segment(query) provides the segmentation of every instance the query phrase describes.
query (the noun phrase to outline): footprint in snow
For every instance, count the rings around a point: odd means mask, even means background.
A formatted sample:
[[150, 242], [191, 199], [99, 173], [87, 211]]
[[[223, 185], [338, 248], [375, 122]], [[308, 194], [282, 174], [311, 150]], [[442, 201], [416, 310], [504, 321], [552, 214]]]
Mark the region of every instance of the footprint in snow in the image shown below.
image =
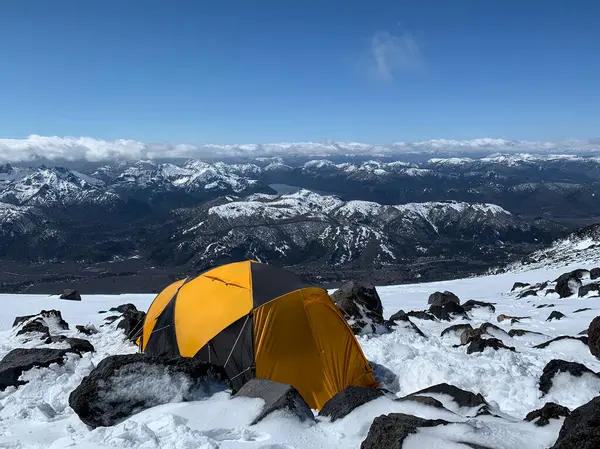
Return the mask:
[[[247, 429], [226, 429], [213, 429], [201, 432], [203, 436], [210, 438], [216, 441], [229, 441], [244, 442], [265, 441], [270, 439], [270, 435], [265, 433]], [[277, 446], [273, 446], [274, 449]]]

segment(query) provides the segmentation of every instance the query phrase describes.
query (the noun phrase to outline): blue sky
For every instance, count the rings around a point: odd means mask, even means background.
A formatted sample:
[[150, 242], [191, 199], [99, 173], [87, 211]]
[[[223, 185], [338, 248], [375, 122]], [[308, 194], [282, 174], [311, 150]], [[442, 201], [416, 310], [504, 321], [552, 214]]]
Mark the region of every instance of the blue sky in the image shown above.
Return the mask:
[[489, 136], [511, 139], [548, 140], [600, 137], [600, 1], [509, 0], [319, 1], [154, 1], [4, 0], [0, 2], [0, 138], [22, 138], [31, 134], [199, 143], [228, 143], [335, 140], [382, 143], [437, 138], [466, 139]]

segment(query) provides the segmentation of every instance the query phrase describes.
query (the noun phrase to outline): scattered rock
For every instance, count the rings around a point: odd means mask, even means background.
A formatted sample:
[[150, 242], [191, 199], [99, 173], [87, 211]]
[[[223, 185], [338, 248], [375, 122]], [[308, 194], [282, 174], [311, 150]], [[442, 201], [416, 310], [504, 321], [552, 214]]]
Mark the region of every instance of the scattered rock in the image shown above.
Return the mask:
[[394, 314], [386, 323], [387, 326], [392, 327], [401, 327], [406, 328], [414, 332], [420, 336], [426, 338], [426, 336], [415, 324], [411, 322], [408, 316], [404, 311], [400, 310], [400, 311]]
[[73, 350], [38, 348], [29, 349], [20, 348], [11, 350], [0, 362], [0, 392], [8, 387], [12, 386], [16, 387], [27, 383], [19, 379], [23, 372], [27, 371], [35, 367], [47, 367], [54, 363], [61, 364], [64, 362], [64, 356]]
[[428, 396], [419, 396], [417, 395], [411, 396], [401, 397], [403, 398], [397, 398], [396, 401], [402, 401], [400, 402], [408, 401], [417, 402], [432, 407], [441, 409], [445, 409], [444, 405], [438, 400]]
[[566, 407], [560, 405], [553, 402], [547, 402], [542, 408], [531, 412], [526, 415], [525, 421], [534, 422], [535, 425], [541, 427], [548, 425], [550, 423], [550, 419], [559, 419], [562, 417], [566, 417], [570, 415], [570, 410]]
[[496, 311], [495, 307], [492, 303], [480, 301], [472, 300], [468, 300], [461, 306], [465, 309], [464, 310], [468, 312], [475, 308], [487, 308], [489, 309], [492, 314]]
[[585, 345], [587, 346], [588, 344], [588, 337], [579, 337], [563, 336], [559, 336], [541, 344], [532, 347], [538, 349], [543, 349], [547, 347], [551, 344], [557, 341], [566, 340], [577, 340], [581, 342]]
[[226, 388], [229, 382], [223, 368], [191, 358], [176, 357], [168, 359], [150, 356], [142, 353], [131, 354], [110, 356], [101, 361], [69, 396], [69, 405], [84, 423], [92, 427], [110, 426], [123, 421], [139, 411], [169, 402], [177, 401], [200, 400]]
[[428, 304], [431, 305], [441, 306], [446, 304], [450, 302], [454, 303], [458, 305], [460, 304], [460, 300], [454, 293], [447, 291], [441, 292], [437, 291], [430, 295], [428, 300]]
[[92, 325], [85, 325], [87, 326], [80, 325], [76, 325], [76, 328], [79, 332], [89, 336], [90, 335], [97, 334], [98, 330]]
[[17, 332], [17, 336], [26, 334], [35, 333], [40, 334], [40, 339], [45, 339], [50, 336], [50, 332], [48, 327], [40, 320], [34, 320], [27, 323]]
[[[252, 423], [252, 426], [263, 419], [269, 414], [278, 410], [286, 410], [298, 417], [301, 421], [314, 420], [314, 416], [310, 408], [296, 389], [288, 384], [277, 383], [267, 379], [253, 378], [241, 387], [235, 396], [240, 397], [260, 398], [264, 400], [265, 404], [260, 414]], [[340, 413], [344, 410], [339, 409]]]
[[558, 311], [553, 311], [548, 317], [545, 321], [560, 320], [567, 317], [566, 316], [566, 315]]
[[515, 282], [512, 287], [511, 292], [516, 290], [518, 289], [522, 289], [531, 285], [532, 284], [520, 282]]
[[556, 306], [553, 304], [542, 304], [537, 306], [535, 307], [539, 309], [541, 308], [545, 308], [554, 307]]
[[521, 299], [527, 297], [534, 296], [538, 297], [537, 292], [538, 291], [530, 289], [525, 291], [524, 291], [518, 295], [518, 298]]
[[578, 309], [573, 312], [574, 313], [578, 313], [590, 310], [593, 310], [590, 308], [580, 308], [582, 309]]
[[378, 416], [372, 423], [366, 438], [361, 444], [360, 449], [398, 449], [402, 448], [404, 440], [412, 434], [416, 434], [419, 428], [424, 427], [431, 427], [449, 424], [449, 422], [442, 420], [431, 420], [409, 415], [398, 413], [390, 413], [392, 414]]
[[586, 404], [573, 410], [566, 418], [562, 426], [557, 440], [551, 449], [596, 449], [600, 447], [600, 395]]
[[589, 339], [588, 344], [590, 351], [595, 357], [600, 357], [600, 315], [592, 320], [588, 328], [587, 333]]
[[81, 297], [79, 292], [78, 290], [70, 289], [65, 289], [61, 295], [60, 294], [60, 299], [67, 300], [77, 301], [81, 301]]
[[436, 321], [436, 319], [431, 313], [424, 311], [410, 311], [406, 313], [409, 317], [414, 318], [422, 319], [423, 320]]
[[79, 338], [60, 336], [51, 336], [46, 339], [46, 343], [60, 342], [64, 342], [68, 344], [73, 351], [79, 354], [90, 352], [95, 352], [94, 346], [87, 340]]
[[104, 318], [104, 320], [108, 322], [109, 323], [111, 323], [117, 320], [122, 317], [116, 315], [112, 315]]
[[117, 312], [123, 314], [127, 312], [133, 312], [138, 310], [134, 304], [128, 303], [127, 304], [123, 304], [116, 307], [113, 307], [108, 310], [111, 312]]
[[571, 274], [579, 279], [586, 279], [590, 277], [590, 271], [586, 269], [577, 269], [573, 271], [572, 270]]
[[459, 408], [476, 408], [475, 416], [486, 414], [489, 414], [489, 405], [485, 399], [481, 394], [476, 394], [469, 391], [463, 390], [455, 386], [446, 383], [442, 383], [424, 389], [411, 394], [402, 399], [417, 396], [426, 396], [429, 394], [437, 394], [450, 396]]
[[384, 322], [383, 315], [383, 309], [380, 298], [374, 286], [370, 284], [362, 284], [352, 281], [345, 284], [331, 295], [332, 300], [340, 310], [355, 334], [367, 333], [375, 333], [382, 329]]
[[507, 346], [500, 340], [496, 338], [489, 338], [485, 339], [481, 337], [470, 342], [469, 346], [467, 349], [467, 354], [471, 354], [475, 352], [483, 352], [485, 348], [493, 348], [494, 350], [503, 349], [507, 349], [514, 352], [516, 348]]
[[36, 315], [29, 315], [25, 316], [19, 316], [15, 318], [13, 322], [12, 327], [15, 327], [22, 323], [23, 323], [31, 319], [32, 318], [36, 317]]
[[521, 329], [512, 329], [508, 331], [508, 335], [511, 337], [520, 336], [528, 335], [526, 334], [544, 335], [544, 334], [537, 332]]
[[580, 279], [575, 272], [572, 272], [561, 275], [557, 280], [555, 289], [561, 298], [566, 298], [571, 296], [577, 293], [582, 284]]
[[486, 334], [496, 338], [502, 339], [503, 338], [509, 337], [509, 335], [506, 331], [499, 327], [491, 323], [487, 322], [480, 325], [481, 335]]
[[524, 317], [515, 316], [511, 316], [503, 314], [499, 314], [501, 315], [498, 315], [497, 320], [498, 322], [502, 322], [506, 320], [510, 320], [512, 322], [510, 323], [517, 322], [518, 322], [523, 319], [529, 319], [532, 317], [522, 316]]
[[591, 293], [595, 291], [596, 295], [600, 295], [600, 282], [596, 282], [598, 283], [593, 283], [581, 286], [578, 291], [578, 296], [580, 297], [584, 297]]
[[351, 413], [353, 410], [366, 403], [383, 396], [382, 392], [374, 388], [368, 388], [356, 386], [349, 386], [334, 396], [328, 401], [324, 405], [320, 411], [318, 416], [323, 416], [330, 417], [332, 422], [336, 420], [344, 417]]
[[450, 321], [455, 318], [469, 319], [463, 307], [459, 305], [454, 302], [448, 302], [443, 305], [430, 305], [429, 312], [434, 315], [437, 319], [446, 321]]
[[549, 392], [552, 386], [554, 376], [561, 372], [566, 372], [571, 374], [572, 376], [579, 377], [586, 373], [596, 376], [596, 374], [584, 365], [579, 363], [566, 361], [558, 359], [552, 359], [545, 367], [539, 381], [539, 388], [545, 395]]
[[446, 335], [454, 334], [458, 337], [460, 337], [465, 331], [469, 330], [473, 330], [473, 327], [469, 324], [456, 324], [458, 325], [453, 325], [448, 327], [442, 331], [440, 336], [443, 337], [448, 336]]
[[130, 341], [135, 342], [139, 335], [141, 334], [143, 325], [145, 319], [146, 313], [141, 311], [128, 309], [123, 313], [122, 318], [118, 323], [117, 328], [123, 330], [126, 336]]
[[475, 340], [481, 338], [481, 333], [482, 333], [480, 328], [473, 328], [469, 329], [466, 329], [460, 336], [460, 345], [466, 345]]
[[590, 279], [593, 280], [600, 278], [600, 267], [596, 268], [594, 268], [591, 270], [590, 271]]

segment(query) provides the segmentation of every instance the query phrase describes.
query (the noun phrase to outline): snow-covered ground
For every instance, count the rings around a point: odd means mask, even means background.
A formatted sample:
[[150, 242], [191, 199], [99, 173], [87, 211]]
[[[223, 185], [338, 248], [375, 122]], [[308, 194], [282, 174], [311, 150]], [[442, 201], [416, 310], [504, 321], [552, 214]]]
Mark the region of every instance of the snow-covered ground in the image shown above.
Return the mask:
[[[532, 346], [562, 335], [578, 336], [600, 312], [600, 298], [579, 298], [559, 299], [555, 296], [518, 299], [510, 290], [515, 281], [535, 283], [554, 279], [571, 268], [594, 268], [600, 261], [567, 267], [525, 271], [443, 282], [378, 288], [387, 317], [401, 309], [406, 311], [427, 309], [427, 296], [436, 291], [452, 290], [463, 302], [472, 299], [495, 303], [495, 314], [485, 308], [472, 310], [470, 324], [474, 327], [488, 321], [507, 330], [518, 328], [543, 333], [513, 338], [503, 336], [504, 344], [515, 347], [516, 351], [486, 349], [483, 353], [466, 354], [466, 347], [452, 347], [459, 342], [456, 337], [440, 337], [441, 330], [464, 321], [438, 322], [410, 318], [426, 335], [426, 339], [400, 327], [390, 334], [358, 337], [368, 359], [373, 362], [386, 387], [401, 396], [444, 382], [481, 395], [506, 417], [483, 416], [469, 417], [446, 398], [439, 398], [449, 410], [436, 408], [410, 401], [400, 402], [383, 397], [360, 407], [344, 418], [332, 423], [321, 419], [314, 423], [302, 423], [279, 411], [253, 426], [249, 425], [262, 407], [259, 399], [233, 399], [225, 392], [201, 401], [163, 405], [142, 412], [115, 426], [89, 430], [68, 406], [68, 395], [101, 359], [112, 354], [137, 352], [137, 348], [123, 339], [113, 324], [100, 327], [106, 315], [97, 312], [125, 303], [132, 303], [146, 311], [154, 295], [84, 296], [80, 303], [39, 295], [0, 295], [0, 359], [14, 347], [30, 347], [40, 343], [24, 342], [10, 326], [16, 316], [34, 314], [43, 309], [59, 309], [71, 328], [62, 334], [88, 338], [97, 351], [82, 357], [71, 356], [65, 365], [31, 370], [22, 376], [29, 381], [26, 385], [0, 392], [0, 448], [124, 448], [231, 449], [358, 448], [366, 436], [373, 419], [382, 414], [400, 412], [432, 419], [444, 419], [458, 424], [423, 429], [406, 439], [403, 448], [414, 449], [452, 448], [467, 449], [465, 445], [448, 441], [464, 441], [498, 449], [540, 449], [552, 446], [562, 422], [554, 419], [548, 427], [538, 427], [522, 420], [527, 413], [552, 401], [573, 409], [600, 394], [600, 381], [590, 377], [575, 378], [566, 374], [558, 376], [548, 395], [542, 397], [537, 383], [545, 365], [554, 358], [582, 363], [595, 372], [600, 371], [600, 363], [583, 343], [573, 340], [560, 341], [540, 350]], [[102, 332], [87, 337], [75, 332], [75, 324], [95, 324]], [[499, 314], [531, 317], [511, 326], [510, 321], [496, 322]], [[554, 309], [564, 313], [567, 318], [547, 323], [546, 319]], [[542, 304], [552, 304], [556, 307], [536, 308]], [[592, 310], [573, 313], [584, 307]], [[62, 347], [57, 343], [43, 347]]]

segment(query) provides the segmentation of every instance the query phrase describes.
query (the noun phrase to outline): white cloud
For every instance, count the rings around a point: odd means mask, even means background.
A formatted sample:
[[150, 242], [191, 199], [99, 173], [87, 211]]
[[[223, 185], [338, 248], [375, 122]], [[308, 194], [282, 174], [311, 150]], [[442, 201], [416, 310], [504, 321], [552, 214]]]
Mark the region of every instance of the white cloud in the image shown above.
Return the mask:
[[411, 35], [406, 33], [398, 36], [385, 31], [376, 34], [372, 37], [370, 50], [369, 69], [372, 75], [377, 78], [382, 80], [389, 81], [393, 80], [394, 76], [398, 71], [417, 68], [421, 63], [421, 55], [419, 46], [417, 42]]
[[397, 156], [409, 153], [442, 154], [475, 153], [486, 155], [501, 153], [586, 154], [593, 153], [600, 153], [600, 139], [549, 142], [539, 141], [516, 141], [486, 138], [469, 140], [455, 140], [439, 139], [416, 142], [398, 142], [385, 145], [334, 141], [236, 145], [155, 144], [122, 139], [112, 141], [100, 140], [87, 137], [65, 137], [32, 135], [25, 139], [0, 139], [0, 162], [23, 162], [38, 159], [100, 162], [119, 159], [126, 160], [175, 158], [197, 158], [201, 159], [238, 156], [243, 157], [282, 156], [325, 156], [340, 155]]

